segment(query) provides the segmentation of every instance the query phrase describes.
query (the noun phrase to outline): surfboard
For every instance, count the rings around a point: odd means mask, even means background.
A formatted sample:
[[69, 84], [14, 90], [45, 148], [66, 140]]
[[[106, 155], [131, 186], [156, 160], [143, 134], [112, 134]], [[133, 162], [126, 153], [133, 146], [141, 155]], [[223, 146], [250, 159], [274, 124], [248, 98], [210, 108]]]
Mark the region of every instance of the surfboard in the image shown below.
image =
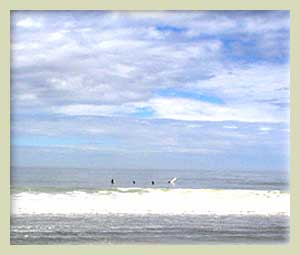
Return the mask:
[[176, 182], [177, 178], [176, 177], [172, 178], [169, 182], [169, 183], [174, 184]]

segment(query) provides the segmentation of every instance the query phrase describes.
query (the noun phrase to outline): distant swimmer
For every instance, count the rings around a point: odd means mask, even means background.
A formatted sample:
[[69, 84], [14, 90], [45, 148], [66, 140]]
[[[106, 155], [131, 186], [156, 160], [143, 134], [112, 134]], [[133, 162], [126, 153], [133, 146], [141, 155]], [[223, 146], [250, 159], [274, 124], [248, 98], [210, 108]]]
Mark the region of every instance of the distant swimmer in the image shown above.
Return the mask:
[[114, 179], [111, 179], [111, 184], [114, 184], [115, 183]]
[[176, 182], [177, 178], [175, 177], [173, 178], [172, 179], [167, 182], [173, 184]]
[[154, 183], [156, 182], [152, 181], [152, 185], [156, 184]]
[[137, 182], [133, 181], [133, 185], [134, 184]]

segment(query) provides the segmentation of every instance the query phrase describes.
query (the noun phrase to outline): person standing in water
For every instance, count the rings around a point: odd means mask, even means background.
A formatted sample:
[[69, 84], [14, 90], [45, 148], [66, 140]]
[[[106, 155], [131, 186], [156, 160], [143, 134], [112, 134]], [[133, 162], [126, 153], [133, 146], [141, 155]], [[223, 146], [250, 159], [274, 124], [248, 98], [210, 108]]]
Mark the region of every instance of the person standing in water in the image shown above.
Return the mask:
[[111, 179], [111, 184], [114, 184], [115, 183], [114, 179]]

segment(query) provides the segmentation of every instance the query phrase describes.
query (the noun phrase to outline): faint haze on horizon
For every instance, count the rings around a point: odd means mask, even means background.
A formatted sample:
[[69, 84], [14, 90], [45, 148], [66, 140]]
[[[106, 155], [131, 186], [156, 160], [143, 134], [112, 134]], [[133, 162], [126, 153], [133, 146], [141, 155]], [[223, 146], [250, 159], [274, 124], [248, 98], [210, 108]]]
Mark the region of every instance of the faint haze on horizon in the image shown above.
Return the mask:
[[22, 166], [112, 168], [207, 169], [288, 170], [289, 156], [289, 109], [290, 105], [289, 90], [289, 46], [290, 20], [289, 11], [227, 11], [127, 12], [85, 11], [13, 11], [11, 19], [11, 166]]

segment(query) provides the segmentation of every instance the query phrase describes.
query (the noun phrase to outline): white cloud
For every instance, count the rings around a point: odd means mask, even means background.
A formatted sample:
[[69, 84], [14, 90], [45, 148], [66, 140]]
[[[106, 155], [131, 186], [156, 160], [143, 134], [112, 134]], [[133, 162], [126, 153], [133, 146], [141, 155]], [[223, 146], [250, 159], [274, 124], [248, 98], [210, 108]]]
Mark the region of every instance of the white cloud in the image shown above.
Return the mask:
[[16, 26], [26, 28], [40, 28], [42, 25], [43, 24], [39, 21], [31, 19], [33, 18], [28, 17], [23, 19], [22, 19], [17, 22], [16, 25]]
[[19, 51], [31, 49], [36, 49], [40, 46], [39, 45], [38, 43], [14, 43], [16, 44], [12, 44], [12, 46], [11, 46], [13, 50]]
[[47, 37], [47, 41], [57, 41], [64, 38], [65, 34], [66, 33], [69, 31], [65, 30], [61, 30], [59, 31], [53, 32], [48, 35]]
[[220, 68], [215, 76], [208, 80], [200, 80], [200, 81], [188, 84], [188, 86], [194, 89], [210, 91], [215, 93], [228, 102], [233, 101], [249, 102], [274, 100], [280, 102], [289, 102], [289, 65], [269, 64], [253, 64], [251, 65], [241, 66], [237, 65], [229, 66], [229, 68]]
[[204, 126], [200, 124], [199, 124], [187, 124], [186, 127], [191, 128], [200, 128]]
[[238, 126], [232, 125], [224, 125], [223, 128], [228, 129], [238, 129]]
[[149, 105], [154, 111], [156, 117], [161, 118], [182, 120], [191, 121], [233, 121], [256, 122], [279, 122], [284, 121], [286, 116], [285, 111], [279, 115], [276, 108], [268, 105], [252, 105], [242, 104], [234, 106], [218, 105], [189, 99], [177, 98], [157, 98], [149, 100]]
[[79, 104], [60, 106], [55, 106], [51, 107], [50, 112], [63, 114], [73, 116], [121, 116], [125, 114], [135, 113], [144, 104], [134, 103], [126, 103], [128, 104], [116, 105], [101, 105], [83, 104]]
[[[169, 119], [187, 121], [230, 121], [253, 122], [268, 122], [273, 123], [285, 121], [286, 116], [286, 112], [279, 113], [275, 107], [263, 104], [255, 106], [245, 104], [241, 104], [235, 107], [224, 105], [218, 105], [186, 98], [156, 97], [147, 101], [121, 104], [115, 105], [101, 105], [81, 104], [60, 106], [51, 108], [51, 112], [74, 116], [120, 116], [135, 113], [144, 108], [151, 110], [152, 114], [147, 118]], [[237, 128], [237, 126], [231, 125], [225, 125], [224, 128], [231, 129]], [[261, 131], [267, 131], [267, 128], [261, 128]]]
[[78, 104], [76, 105], [72, 105], [57, 107], [52, 107], [52, 111], [56, 113], [59, 113], [67, 115], [76, 116], [110, 116], [114, 115], [117, 110], [117, 107], [106, 105], [88, 105]]
[[268, 132], [272, 130], [272, 128], [268, 127], [259, 127], [259, 130], [263, 132]]

